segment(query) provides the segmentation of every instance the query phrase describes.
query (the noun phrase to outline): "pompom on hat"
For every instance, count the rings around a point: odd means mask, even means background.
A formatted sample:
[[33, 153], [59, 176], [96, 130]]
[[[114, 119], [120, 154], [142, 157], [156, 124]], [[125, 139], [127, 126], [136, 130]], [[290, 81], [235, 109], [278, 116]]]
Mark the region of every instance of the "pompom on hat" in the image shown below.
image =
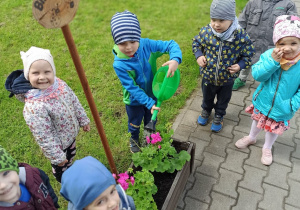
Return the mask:
[[61, 188], [60, 192], [62, 196], [73, 204], [76, 209], [83, 209], [91, 203], [101, 194], [109, 187], [116, 184], [116, 182], [111, 173], [101, 162], [91, 156], [87, 156], [79, 160], [76, 160], [72, 166], [63, 173], [62, 177]]
[[236, 16], [236, 11], [235, 13], [236, 5], [235, 0], [213, 0], [210, 7], [210, 18], [212, 19], [231, 20], [231, 21], [235, 20]]
[[135, 41], [139, 42], [139, 41], [141, 37], [141, 31], [139, 22], [136, 15], [126, 10], [126, 11], [119, 13], [119, 12], [114, 15], [113, 16], [111, 20], [111, 31], [113, 39], [116, 45], [126, 41]]
[[51, 66], [55, 77], [56, 71], [53, 58], [49, 50], [48, 49], [44, 49], [33, 46], [26, 52], [21, 51], [20, 53], [22, 61], [23, 59], [24, 72], [24, 76], [28, 81], [29, 72], [30, 66], [31, 68], [32, 63], [38, 60], [44, 60], [48, 62]]
[[273, 38], [274, 46], [281, 38], [288, 37], [296, 37], [300, 39], [300, 18], [296, 16], [290, 15], [283, 15], [278, 17], [277, 16], [274, 26], [273, 34]]
[[11, 171], [9, 170], [16, 171], [18, 174], [19, 172], [18, 162], [13, 158], [12, 157], [1, 145], [0, 148], [0, 172], [7, 171]]

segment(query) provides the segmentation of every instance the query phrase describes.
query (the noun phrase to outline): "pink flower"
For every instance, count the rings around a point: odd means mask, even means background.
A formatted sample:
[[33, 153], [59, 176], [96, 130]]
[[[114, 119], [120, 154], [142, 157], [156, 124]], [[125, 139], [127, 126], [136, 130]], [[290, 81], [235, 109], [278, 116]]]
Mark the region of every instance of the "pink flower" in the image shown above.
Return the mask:
[[119, 179], [118, 181], [123, 189], [126, 190], [127, 190], [127, 189], [129, 185], [126, 181], [127, 180]]
[[130, 179], [131, 184], [132, 184], [133, 186], [135, 181], [133, 176], [131, 176]]
[[126, 180], [130, 177], [129, 176], [127, 173], [127, 171], [124, 173], [119, 174], [120, 179], [122, 179]]
[[146, 136], [147, 145], [148, 144], [149, 144], [151, 140], [150, 140], [149, 136]]
[[158, 148], [161, 149], [161, 145], [158, 145]]
[[151, 138], [152, 138], [151, 144], [156, 144], [157, 142], [161, 142], [162, 140], [162, 139], [159, 133], [158, 132], [155, 134], [151, 134]]
[[117, 179], [117, 178], [116, 174], [113, 173], [112, 176], [115, 178], [113, 179]]

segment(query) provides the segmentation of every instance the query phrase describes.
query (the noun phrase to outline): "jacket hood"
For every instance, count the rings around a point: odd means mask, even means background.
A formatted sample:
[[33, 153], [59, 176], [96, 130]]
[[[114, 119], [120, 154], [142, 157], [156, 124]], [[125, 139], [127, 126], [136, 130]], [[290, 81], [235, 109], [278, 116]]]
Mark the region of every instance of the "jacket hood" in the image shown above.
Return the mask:
[[23, 94], [27, 92], [28, 90], [33, 89], [33, 88], [28, 80], [25, 79], [23, 70], [15, 70], [8, 76], [6, 80], [5, 85], [6, 90], [10, 91], [11, 92], [9, 96], [10, 97], [11, 97], [16, 94]]

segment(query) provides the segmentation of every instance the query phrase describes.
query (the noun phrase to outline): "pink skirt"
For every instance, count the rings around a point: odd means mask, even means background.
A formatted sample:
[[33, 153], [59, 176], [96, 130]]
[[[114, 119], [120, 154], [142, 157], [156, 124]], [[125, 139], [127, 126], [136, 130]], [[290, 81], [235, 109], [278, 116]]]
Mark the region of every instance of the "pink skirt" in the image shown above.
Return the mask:
[[273, 133], [275, 134], [282, 135], [284, 131], [288, 130], [290, 127], [290, 120], [288, 120], [288, 126], [285, 126], [284, 122], [282, 121], [276, 122], [276, 121], [272, 119], [267, 117], [261, 113], [258, 109], [254, 108], [254, 105], [252, 104], [246, 108], [245, 111], [250, 114], [252, 119], [258, 121], [257, 128], [263, 129], [267, 132]]

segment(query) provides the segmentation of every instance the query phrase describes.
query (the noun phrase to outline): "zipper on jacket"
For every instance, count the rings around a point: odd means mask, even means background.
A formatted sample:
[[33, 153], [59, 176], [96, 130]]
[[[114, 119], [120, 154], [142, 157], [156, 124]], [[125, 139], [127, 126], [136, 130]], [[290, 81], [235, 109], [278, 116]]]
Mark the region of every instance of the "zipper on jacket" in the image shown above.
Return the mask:
[[220, 60], [222, 51], [222, 47], [223, 43], [220, 39], [219, 43], [220, 41], [218, 55], [216, 68], [215, 79], [215, 85], [217, 85], [218, 77], [218, 73]]
[[258, 91], [253, 100], [255, 101], [258, 96], [263, 89], [264, 87], [263, 85], [262, 88]]
[[72, 113], [70, 108], [69, 107], [66, 103], [65, 100], [59, 97], [58, 98], [58, 99], [66, 108], [69, 114], [72, 118], [74, 127], [76, 133], [78, 134], [79, 130], [77, 126], [76, 126], [78, 122], [79, 125], [79, 123], [76, 118], [75, 120], [74, 117]]
[[281, 71], [278, 82], [276, 88], [275, 93], [273, 98], [271, 107], [267, 115], [267, 117], [268, 117], [274, 105], [275, 99], [277, 92], [280, 80], [281, 80], [281, 75], [282, 77], [283, 70], [281, 70]]
[[143, 67], [140, 61], [139, 56], [137, 53], [137, 57], [142, 70], [143, 76], [145, 83], [145, 92], [148, 93], [148, 91], [147, 86], [148, 88], [147, 84], [148, 82], [146, 77], [144, 73]]

